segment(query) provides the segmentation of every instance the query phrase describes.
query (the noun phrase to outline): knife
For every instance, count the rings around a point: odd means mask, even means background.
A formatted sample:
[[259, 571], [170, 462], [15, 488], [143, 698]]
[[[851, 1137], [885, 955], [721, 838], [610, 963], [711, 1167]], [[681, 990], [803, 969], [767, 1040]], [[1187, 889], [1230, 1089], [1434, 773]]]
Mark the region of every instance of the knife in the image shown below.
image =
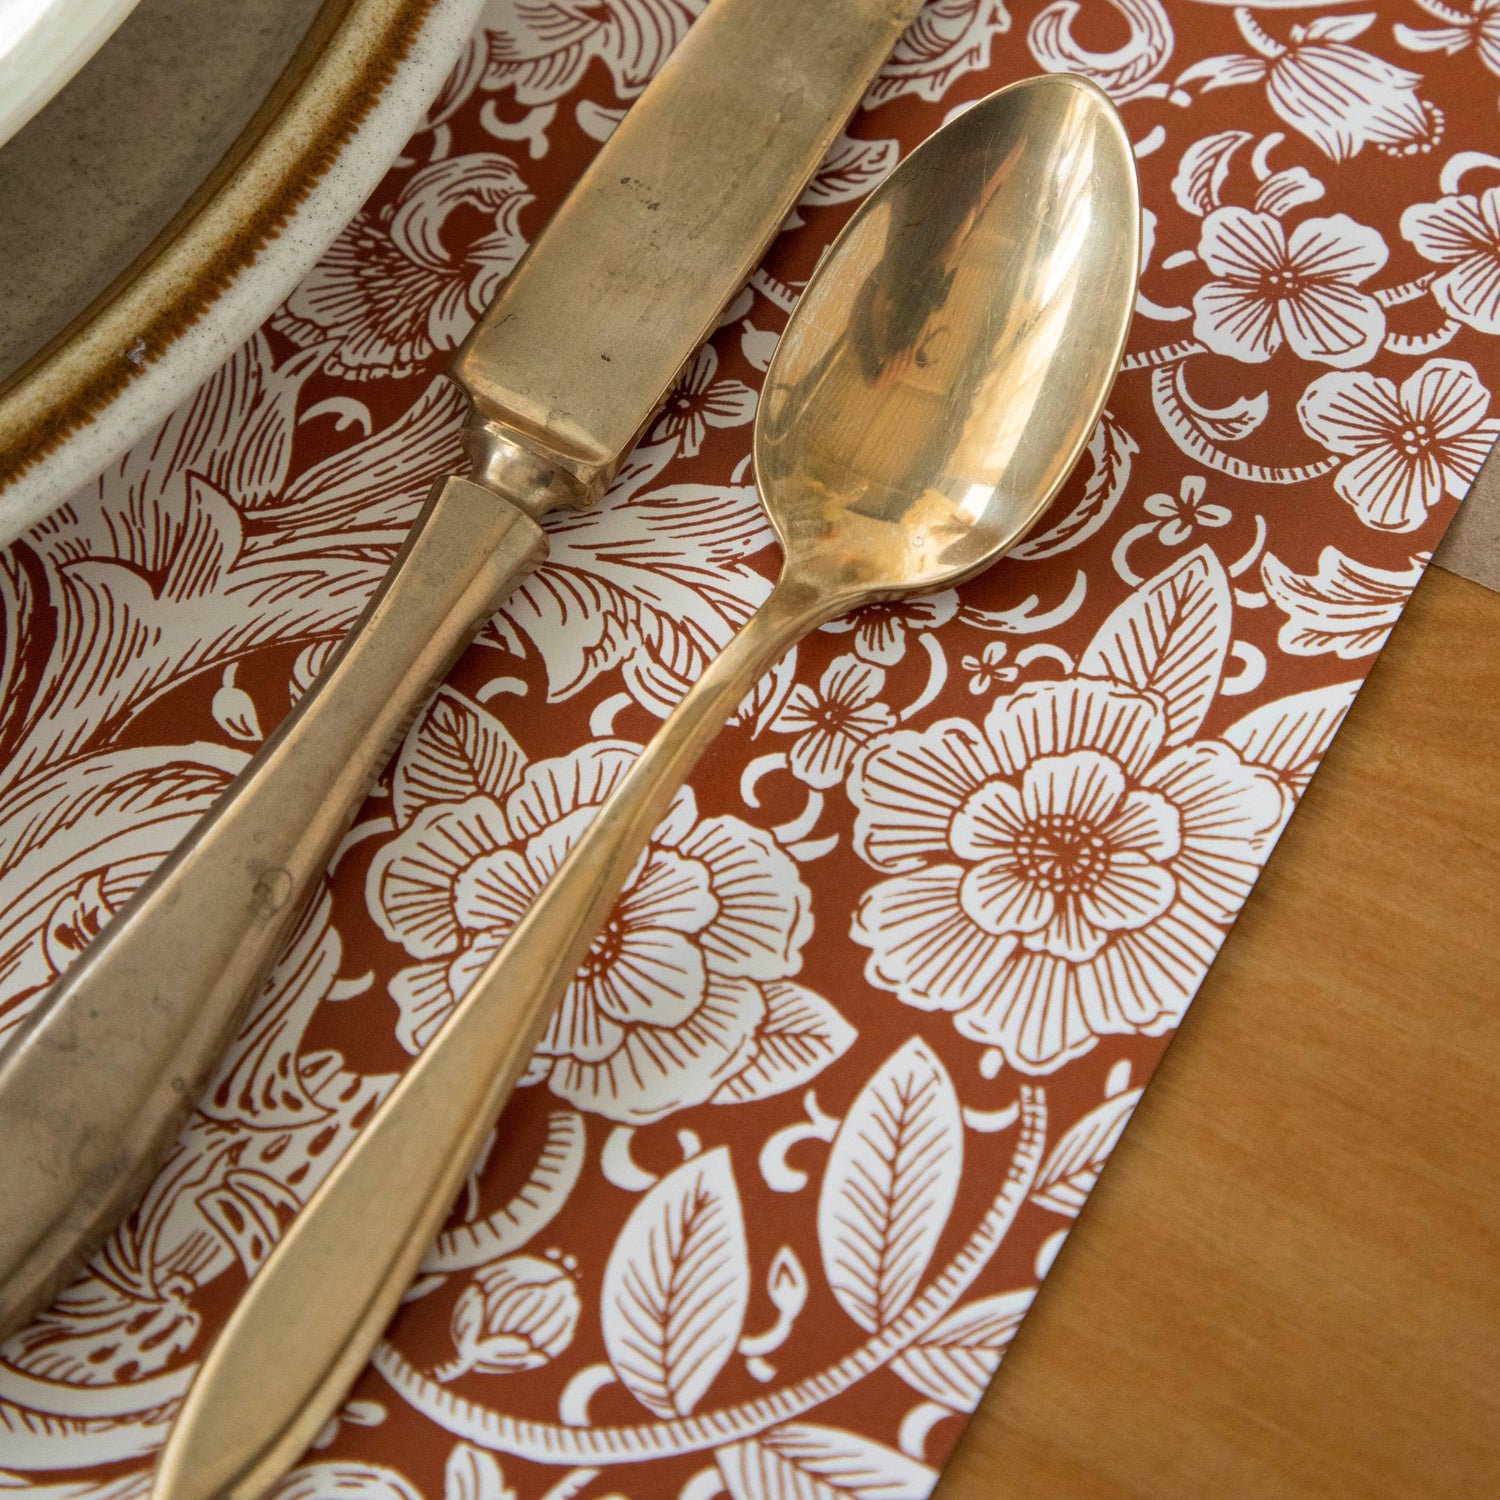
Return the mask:
[[540, 517], [551, 508], [593, 506], [695, 352], [759, 260], [921, 0], [712, 0], [592, 162], [460, 349], [450, 371], [473, 403], [463, 439], [471, 471], [436, 484], [391, 570], [336, 657], [192, 834], [147, 881], [20, 1028], [0, 1056], [0, 1335], [19, 1327], [48, 1302], [134, 1204], [175, 1140], [374, 781], [458, 656], [519, 581], [548, 555]]

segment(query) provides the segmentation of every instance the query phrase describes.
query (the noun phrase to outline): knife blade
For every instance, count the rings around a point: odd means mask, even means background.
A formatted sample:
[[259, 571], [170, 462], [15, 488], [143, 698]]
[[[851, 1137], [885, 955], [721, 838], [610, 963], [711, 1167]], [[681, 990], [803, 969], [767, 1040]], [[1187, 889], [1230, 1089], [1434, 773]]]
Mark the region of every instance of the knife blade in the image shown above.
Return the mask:
[[381, 587], [325, 672], [184, 843], [146, 882], [0, 1051], [0, 1336], [18, 1327], [46, 1304], [132, 1206], [169, 1150], [372, 785], [422, 707], [485, 621], [548, 552], [539, 518], [550, 508], [594, 505], [692, 355], [751, 272], [922, 0], [711, 0], [516, 268], [456, 356], [451, 372], [473, 403], [464, 438], [472, 472], [438, 482]]

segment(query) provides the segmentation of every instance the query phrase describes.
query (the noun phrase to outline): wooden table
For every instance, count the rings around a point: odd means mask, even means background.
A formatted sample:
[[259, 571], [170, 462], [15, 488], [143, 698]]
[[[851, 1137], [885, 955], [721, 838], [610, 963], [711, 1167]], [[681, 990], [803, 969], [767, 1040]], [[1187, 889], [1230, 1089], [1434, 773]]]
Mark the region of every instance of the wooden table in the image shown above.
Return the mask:
[[1420, 587], [1257, 886], [936, 1493], [938, 1500], [1493, 1500], [1500, 1496], [1500, 595], [1434, 566]]

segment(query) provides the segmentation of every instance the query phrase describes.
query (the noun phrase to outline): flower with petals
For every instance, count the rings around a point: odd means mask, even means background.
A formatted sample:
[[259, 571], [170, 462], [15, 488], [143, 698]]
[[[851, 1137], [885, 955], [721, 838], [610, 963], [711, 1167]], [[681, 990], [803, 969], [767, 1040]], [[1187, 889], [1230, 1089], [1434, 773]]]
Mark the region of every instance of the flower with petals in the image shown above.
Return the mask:
[[662, 442], [681, 438], [681, 453], [690, 457], [698, 455], [709, 428], [727, 428], [746, 424], [755, 416], [757, 394], [738, 380], [715, 380], [719, 358], [711, 345], [704, 345], [668, 398], [651, 435], [653, 441]]
[[1444, 120], [1441, 110], [1417, 93], [1422, 77], [1348, 44], [1372, 25], [1374, 13], [1322, 16], [1304, 25], [1292, 25], [1286, 44], [1268, 35], [1247, 7], [1236, 8], [1236, 24], [1255, 55], [1231, 54], [1212, 56], [1190, 66], [1178, 77], [1178, 85], [1199, 80], [1206, 89], [1265, 81], [1268, 103], [1278, 116], [1317, 144], [1335, 162], [1355, 156], [1368, 144], [1391, 156], [1429, 152], [1442, 136]]
[[[767, 835], [729, 816], [699, 820], [691, 791], [684, 788], [643, 855], [537, 1048], [529, 1078], [578, 1106], [624, 1123], [645, 1124], [705, 1099], [751, 1063], [767, 1007], [766, 986], [796, 973], [811, 926], [809, 896], [792, 860]], [[599, 740], [565, 757], [524, 765], [519, 753], [508, 755], [502, 784], [463, 800], [425, 805], [376, 856], [368, 876], [367, 903], [380, 927], [420, 962], [398, 973], [391, 988], [401, 1012], [397, 1036], [412, 1052], [422, 1047], [535, 899], [635, 755], [636, 746]]]
[[883, 667], [892, 667], [904, 658], [909, 636], [941, 627], [952, 620], [958, 609], [957, 594], [951, 590], [913, 600], [880, 602], [862, 607], [850, 615], [828, 623], [822, 629], [831, 633], [854, 633], [855, 654], [864, 660]]
[[1418, 5], [1432, 15], [1448, 24], [1440, 28], [1413, 28], [1399, 22], [1393, 29], [1397, 40], [1409, 50], [1424, 52], [1439, 51], [1451, 56], [1474, 46], [1483, 65], [1494, 74], [1500, 75], [1500, 0], [1472, 0], [1467, 15], [1442, 0], [1417, 0]]
[[1432, 283], [1431, 292], [1449, 316], [1486, 334], [1500, 334], [1500, 188], [1491, 187], [1481, 195], [1452, 195], [1431, 203], [1412, 204], [1402, 213], [1401, 232], [1425, 259], [1451, 267]]
[[978, 696], [986, 692], [997, 682], [1014, 682], [1020, 673], [1018, 667], [1002, 665], [1008, 653], [1008, 644], [1002, 641], [993, 641], [986, 644], [979, 656], [965, 655], [960, 662], [964, 671], [971, 673], [968, 684], [971, 694]]
[[1286, 342], [1302, 358], [1344, 368], [1365, 364], [1379, 348], [1387, 327], [1383, 308], [1359, 286], [1386, 263], [1387, 251], [1380, 234], [1343, 214], [1305, 220], [1288, 233], [1281, 219], [1269, 214], [1229, 205], [1206, 216], [1198, 253], [1215, 277], [1196, 292], [1194, 335], [1211, 350], [1248, 363], [1263, 363]]
[[479, 1268], [455, 1305], [450, 1329], [458, 1357], [435, 1372], [437, 1380], [447, 1381], [471, 1370], [487, 1374], [514, 1374], [541, 1368], [572, 1343], [581, 1309], [577, 1285], [570, 1268], [554, 1260], [523, 1254], [511, 1255]]
[[1283, 821], [1286, 803], [1274, 777], [1219, 740], [1167, 745], [1167, 720], [1160, 698], [1111, 681], [1083, 677], [1025, 685], [992, 707], [981, 730], [963, 720], [944, 721], [922, 732], [896, 731], [874, 740], [850, 775], [857, 853], [890, 876], [864, 895], [851, 935], [870, 950], [868, 981], [920, 1009], [951, 1011], [961, 1034], [1001, 1050], [1007, 1062], [1028, 1073], [1047, 1073], [1089, 1050], [1103, 1033], [1164, 1033], [1179, 1020]]
[[1311, 383], [1299, 403], [1299, 417], [1308, 434], [1334, 452], [1351, 456], [1335, 475], [1335, 489], [1370, 528], [1406, 533], [1419, 528], [1444, 494], [1462, 498], [1500, 434], [1500, 419], [1487, 417], [1491, 394], [1468, 363], [1439, 357], [1426, 362], [1397, 388], [1393, 381], [1364, 372], [1328, 374]]
[[1232, 516], [1227, 507], [1205, 502], [1206, 482], [1202, 476], [1190, 475], [1182, 478], [1177, 498], [1161, 492], [1146, 497], [1144, 507], [1147, 513], [1162, 519], [1162, 524], [1156, 528], [1158, 538], [1165, 546], [1176, 546], [1187, 540], [1195, 527], [1216, 528], [1226, 525]]
[[[365, 210], [349, 225], [276, 313], [272, 325], [303, 348], [333, 343], [324, 360], [328, 372], [358, 380], [409, 374], [437, 352], [455, 348], [490, 302], [527, 245], [519, 225], [520, 213], [533, 199], [510, 160], [495, 153], [477, 153], [439, 160], [412, 175], [393, 209], [378, 214]], [[450, 221], [456, 213], [480, 214], [492, 220], [492, 227], [456, 247]]]
[[797, 683], [770, 726], [775, 731], [797, 735], [788, 757], [793, 774], [809, 786], [824, 790], [840, 784], [855, 754], [874, 734], [895, 726], [893, 711], [879, 700], [885, 684], [885, 672], [851, 655], [836, 658], [825, 670], [816, 689]]

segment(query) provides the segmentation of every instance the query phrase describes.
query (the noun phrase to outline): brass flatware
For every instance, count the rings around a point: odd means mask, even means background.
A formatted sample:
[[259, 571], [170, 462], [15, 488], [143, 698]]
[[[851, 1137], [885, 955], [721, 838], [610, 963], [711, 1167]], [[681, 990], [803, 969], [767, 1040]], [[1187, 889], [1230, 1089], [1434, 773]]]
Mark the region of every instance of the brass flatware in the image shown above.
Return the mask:
[[1093, 431], [1123, 351], [1139, 269], [1140, 211], [1133, 157], [1120, 120], [1105, 95], [1083, 79], [1057, 75], [1014, 85], [979, 104], [925, 142], [866, 202], [824, 259], [793, 315], [768, 372], [754, 435], [757, 483], [786, 555], [782, 573], [766, 603], [700, 678], [609, 797], [505, 943], [278, 1243], [209, 1352], [168, 1436], [153, 1500], [253, 1500], [274, 1482], [333, 1413], [377, 1342], [536, 1042], [685, 775], [761, 675], [808, 630], [862, 604], [950, 586], [989, 566], [1027, 531], [1059, 488]]
[[756, 264], [921, 0], [712, 0], [545, 229], [458, 354], [451, 373], [473, 400], [465, 439], [473, 471], [437, 484], [394, 567], [339, 654], [210, 814], [141, 889], [0, 1052], [0, 1336], [20, 1326], [52, 1296], [131, 1207], [176, 1137], [382, 766], [467, 643], [548, 549], [538, 519], [550, 508], [594, 505], [692, 354]]

